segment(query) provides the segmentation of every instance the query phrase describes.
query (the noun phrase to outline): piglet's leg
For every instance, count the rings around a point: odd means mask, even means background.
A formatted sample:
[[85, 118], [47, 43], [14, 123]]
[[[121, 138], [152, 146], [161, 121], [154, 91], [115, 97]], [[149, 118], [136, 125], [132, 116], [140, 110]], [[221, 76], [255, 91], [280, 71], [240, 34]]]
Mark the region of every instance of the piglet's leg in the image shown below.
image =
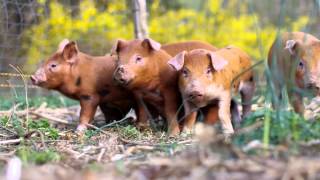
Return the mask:
[[83, 96], [80, 101], [81, 110], [80, 113], [80, 123], [77, 128], [78, 133], [79, 132], [82, 132], [87, 129], [87, 124], [91, 122], [96, 112], [96, 111], [98, 104], [98, 99], [92, 96], [87, 96], [85, 97]]
[[147, 129], [149, 126], [148, 115], [148, 111], [146, 105], [143, 100], [142, 96], [138, 93], [135, 93], [135, 97], [137, 104], [138, 108], [138, 112], [137, 127], [140, 129]]
[[251, 102], [255, 89], [255, 83], [254, 83], [252, 78], [251, 77], [251, 81], [241, 82], [240, 85], [240, 91], [242, 103], [242, 118], [244, 118], [250, 114], [251, 112]]
[[217, 122], [219, 118], [218, 114], [219, 110], [219, 109], [218, 105], [212, 105], [214, 106], [210, 107], [205, 117], [204, 122], [207, 124], [213, 124]]
[[295, 112], [300, 114], [301, 115], [305, 114], [304, 113], [304, 107], [303, 100], [302, 96], [296, 93], [292, 93], [292, 95], [289, 95], [291, 103], [293, 106]]
[[184, 102], [184, 104], [185, 118], [183, 122], [183, 132], [187, 133], [191, 133], [196, 120], [197, 114], [197, 113], [196, 109], [192, 109], [191, 105], [187, 102]]
[[230, 93], [228, 93], [220, 97], [219, 106], [218, 115], [222, 125], [222, 129], [224, 134], [226, 135], [230, 135], [234, 133], [234, 131], [231, 120], [230, 105], [231, 101], [231, 97]]
[[197, 115], [197, 111], [194, 111], [187, 115], [184, 121], [184, 123], [183, 132], [190, 133], [191, 133], [196, 120]]
[[164, 110], [168, 126], [168, 132], [169, 136], [174, 136], [180, 133], [179, 125], [177, 119], [177, 106], [178, 98], [176, 94], [174, 92], [176, 91], [172, 90], [170, 91], [165, 91], [164, 94]]
[[145, 129], [149, 127], [148, 113], [146, 112], [148, 111], [145, 103], [144, 103], [142, 99], [139, 99], [138, 102], [138, 117], [139, 115], [138, 120], [137, 127], [140, 129]]

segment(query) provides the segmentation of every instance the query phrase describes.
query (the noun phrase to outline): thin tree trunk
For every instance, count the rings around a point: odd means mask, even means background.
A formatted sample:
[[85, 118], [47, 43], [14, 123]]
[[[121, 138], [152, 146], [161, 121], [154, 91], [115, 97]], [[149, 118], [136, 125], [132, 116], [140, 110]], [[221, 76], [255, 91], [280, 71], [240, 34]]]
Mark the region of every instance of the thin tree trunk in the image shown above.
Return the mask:
[[132, 0], [133, 9], [134, 21], [135, 37], [138, 39], [142, 39], [148, 37], [148, 33], [147, 18], [146, 0]]

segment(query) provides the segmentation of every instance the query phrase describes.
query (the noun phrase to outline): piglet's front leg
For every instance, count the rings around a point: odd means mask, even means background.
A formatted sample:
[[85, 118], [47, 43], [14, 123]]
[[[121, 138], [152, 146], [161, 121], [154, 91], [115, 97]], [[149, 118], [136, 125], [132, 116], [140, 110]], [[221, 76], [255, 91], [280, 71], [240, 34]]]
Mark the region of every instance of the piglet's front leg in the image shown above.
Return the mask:
[[179, 123], [178, 125], [177, 116], [177, 111], [178, 107], [177, 103], [178, 101], [178, 97], [176, 93], [174, 93], [174, 90], [166, 90], [168, 91], [164, 91], [164, 108], [165, 116], [167, 121], [168, 127], [168, 135], [171, 136], [175, 136], [179, 134], [180, 132]]
[[221, 122], [222, 128], [223, 133], [227, 136], [229, 136], [233, 134], [234, 132], [233, 126], [232, 125], [230, 109], [231, 97], [230, 93], [227, 93], [223, 95], [219, 98], [219, 106], [218, 115]]
[[184, 102], [184, 108], [186, 117], [185, 117], [183, 125], [183, 132], [186, 133], [191, 133], [193, 129], [193, 127], [195, 123], [197, 115], [197, 110], [196, 108], [192, 108], [190, 104], [188, 102]]
[[77, 131], [81, 133], [85, 131], [87, 128], [87, 124], [91, 122], [93, 120], [94, 116], [95, 115], [99, 100], [97, 97], [93, 96], [89, 96], [85, 95], [87, 96], [81, 96], [80, 99], [80, 104], [81, 108], [80, 115], [80, 123], [77, 127]]
[[143, 97], [140, 92], [136, 92], [134, 93], [138, 108], [138, 115], [137, 124], [137, 128], [144, 130], [144, 129], [148, 129], [150, 125], [148, 115], [148, 110], [144, 101], [143, 102]]

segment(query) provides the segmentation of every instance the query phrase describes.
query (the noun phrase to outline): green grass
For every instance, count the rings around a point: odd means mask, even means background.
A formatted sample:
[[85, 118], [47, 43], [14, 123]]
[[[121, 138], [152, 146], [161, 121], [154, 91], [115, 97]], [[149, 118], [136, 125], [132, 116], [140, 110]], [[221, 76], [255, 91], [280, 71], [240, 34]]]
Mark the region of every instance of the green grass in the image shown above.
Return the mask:
[[34, 131], [36, 130], [42, 132], [46, 140], [47, 139], [55, 140], [59, 138], [59, 130], [55, 128], [53, 128], [51, 124], [46, 119], [34, 120], [30, 120], [26, 126], [24, 126], [23, 121], [23, 120], [15, 116], [14, 115], [11, 119], [11, 122], [10, 122], [8, 117], [4, 117], [0, 118], [0, 125], [3, 127], [13, 128], [15, 132], [18, 136], [23, 137], [29, 132]]
[[39, 164], [44, 164], [48, 162], [57, 162], [61, 160], [61, 156], [54, 150], [52, 149], [40, 150], [36, 150], [31, 147], [33, 146], [28, 146], [22, 145], [17, 148], [16, 156], [17, 155], [21, 159], [24, 164], [30, 164], [28, 163]]
[[[63, 107], [67, 107], [73, 105], [75, 105], [80, 104], [77, 101], [73, 100], [56, 93], [55, 93], [48, 96], [41, 96], [29, 97], [28, 101], [30, 107], [39, 107], [43, 102], [47, 103], [47, 106], [53, 108]], [[7, 110], [13, 107], [14, 104], [18, 104], [20, 105], [18, 109], [25, 109], [26, 107], [25, 97], [23, 96], [17, 96], [19, 97], [14, 97], [8, 98], [4, 97], [0, 97], [0, 110]]]
[[[261, 140], [263, 142], [267, 141], [268, 144], [275, 144], [273, 145], [282, 144], [293, 144], [301, 142], [309, 141], [313, 139], [320, 139], [320, 123], [316, 121], [308, 121], [299, 115], [292, 111], [276, 111], [269, 109], [261, 109], [261, 110], [254, 112], [249, 117], [244, 120], [243, 127], [248, 126], [258, 121], [264, 121], [266, 116], [270, 121], [267, 126], [265, 125], [247, 134], [235, 137], [234, 142], [239, 145], [244, 145], [251, 141], [255, 139]], [[265, 132], [265, 128], [269, 128], [270, 129], [266, 136]]]

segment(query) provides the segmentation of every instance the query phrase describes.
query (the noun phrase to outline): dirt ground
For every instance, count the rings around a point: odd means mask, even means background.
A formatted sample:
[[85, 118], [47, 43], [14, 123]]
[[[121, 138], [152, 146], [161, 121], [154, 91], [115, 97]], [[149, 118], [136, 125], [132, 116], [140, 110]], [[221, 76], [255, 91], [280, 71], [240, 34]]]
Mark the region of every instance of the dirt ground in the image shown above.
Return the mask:
[[[99, 132], [89, 137], [79, 136], [69, 130], [75, 127], [73, 120], [77, 117], [78, 106], [65, 109], [49, 109], [44, 105], [36, 109], [30, 109], [29, 114], [32, 118], [47, 117], [59, 130], [59, 138], [55, 140], [47, 140], [41, 137], [47, 135], [37, 132], [33, 132], [23, 138], [16, 139], [12, 138], [2, 139], [1, 143], [7, 141], [8, 143], [0, 145], [1, 149], [0, 160], [2, 169], [0, 179], [7, 177], [21, 176], [21, 179], [31, 180], [38, 179], [84, 179], [88, 180], [105, 179], [199, 179], [278, 179], [320, 179], [320, 143], [316, 141], [293, 148], [287, 145], [270, 146], [266, 149], [259, 140], [255, 140], [241, 147], [225, 140], [215, 127], [208, 127], [200, 123], [196, 125], [194, 135], [183, 135], [176, 138], [166, 138], [165, 132], [145, 132], [141, 135], [131, 134], [116, 126], [108, 128], [98, 129], [98, 125], [90, 127]], [[22, 145], [33, 148], [37, 151], [51, 150], [60, 154], [59, 160], [37, 164], [33, 163], [21, 164], [22, 159], [15, 156], [17, 149]], [[261, 126], [261, 121], [250, 126], [239, 130], [236, 135], [252, 131]], [[1, 134], [10, 134], [10, 129], [1, 129]], [[25, 116], [26, 112], [22, 111], [16, 111], [17, 116]], [[102, 113], [97, 113], [96, 120], [100, 118]], [[301, 153], [295, 153], [293, 149], [299, 149]]]

